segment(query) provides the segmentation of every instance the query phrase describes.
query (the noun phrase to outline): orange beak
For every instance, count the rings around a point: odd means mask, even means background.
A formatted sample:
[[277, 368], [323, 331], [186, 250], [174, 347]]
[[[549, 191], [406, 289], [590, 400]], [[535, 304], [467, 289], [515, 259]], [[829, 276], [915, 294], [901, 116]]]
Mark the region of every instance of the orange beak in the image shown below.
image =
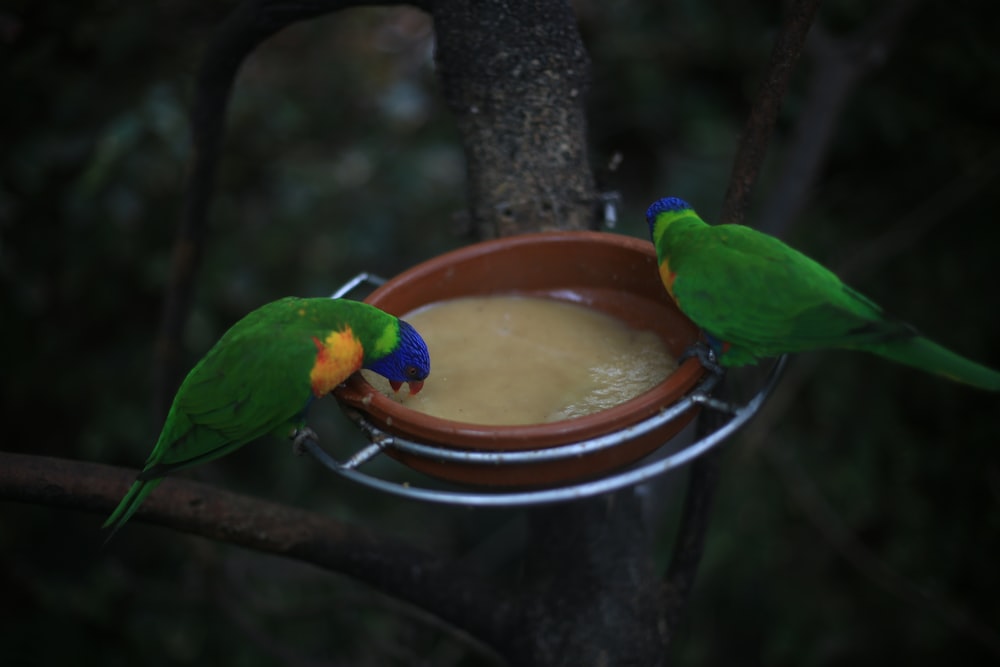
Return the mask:
[[[424, 382], [422, 381], [410, 381], [407, 383], [409, 386], [409, 395], [415, 395], [422, 389]], [[394, 392], [398, 392], [402, 386], [402, 382], [398, 381], [388, 381]]]

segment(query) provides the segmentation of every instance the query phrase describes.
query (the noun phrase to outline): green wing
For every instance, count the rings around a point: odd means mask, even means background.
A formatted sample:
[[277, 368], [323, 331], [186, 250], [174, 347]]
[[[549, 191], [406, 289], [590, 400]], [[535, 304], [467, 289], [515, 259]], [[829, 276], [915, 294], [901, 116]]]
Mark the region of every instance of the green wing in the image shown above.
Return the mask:
[[679, 306], [695, 322], [712, 335], [731, 344], [735, 350], [757, 358], [821, 347], [852, 347], [914, 334], [907, 325], [885, 320], [880, 308], [865, 297], [846, 286], [830, 271], [777, 239], [740, 225], [718, 225], [701, 229], [686, 241], [683, 248], [674, 248], [670, 258], [671, 269], [676, 272], [673, 290]]
[[[306, 411], [314, 398], [310, 376], [317, 357], [316, 339], [323, 339], [330, 331], [340, 331], [344, 324], [350, 324], [368, 354], [370, 346], [377, 354], [390, 343], [396, 319], [364, 303], [323, 298], [307, 299], [288, 297], [260, 307], [232, 326], [187, 376], [178, 391], [156, 445], [139, 476], [104, 525], [113, 527], [108, 539], [127, 522], [165, 474], [219, 457], [261, 436], [303, 426]], [[334, 367], [333, 374], [350, 372], [346, 368]], [[327, 375], [325, 381], [337, 380]]]
[[160, 438], [140, 478], [148, 478], [216, 458], [266, 434], [300, 425], [312, 397], [309, 376], [316, 349], [311, 337], [304, 331], [283, 332], [280, 327], [274, 327], [273, 336], [263, 338], [258, 330], [241, 330], [227, 334], [191, 372], [179, 389]]
[[349, 324], [366, 349], [377, 346], [396, 319], [366, 304], [347, 300], [287, 297], [263, 306], [236, 323], [195, 367], [179, 389], [161, 436], [139, 479], [146, 479], [221, 456], [261, 436], [303, 426], [306, 411], [313, 398], [310, 374], [316, 359], [316, 340]]
[[112, 527], [108, 540], [124, 525], [167, 473], [217, 458], [285, 425], [290, 427], [301, 423], [311, 398], [309, 371], [315, 347], [310, 337], [298, 331], [293, 336], [275, 329], [272, 337], [261, 340], [259, 326], [267, 326], [255, 317], [235, 325], [190, 372], [178, 391], [156, 445], [137, 480], [104, 524]]

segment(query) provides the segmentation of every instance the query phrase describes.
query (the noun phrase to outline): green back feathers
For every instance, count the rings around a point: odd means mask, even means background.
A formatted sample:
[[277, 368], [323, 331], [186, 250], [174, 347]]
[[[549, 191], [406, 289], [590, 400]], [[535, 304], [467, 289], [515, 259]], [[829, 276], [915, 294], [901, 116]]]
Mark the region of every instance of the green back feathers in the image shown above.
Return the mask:
[[287, 435], [305, 425], [306, 411], [313, 400], [324, 395], [362, 366], [371, 367], [394, 381], [407, 381], [418, 388], [430, 370], [426, 347], [419, 335], [395, 317], [367, 304], [348, 300], [288, 297], [265, 305], [252, 312], [231, 327], [189, 373], [178, 390], [156, 444], [136, 482], [108, 520], [118, 530], [165, 474], [216, 458], [266, 434]]
[[1000, 374], [949, 351], [920, 336], [911, 325], [886, 317], [879, 305], [844, 284], [831, 271], [777, 239], [742, 225], [706, 225], [685, 201], [669, 197], [655, 202], [647, 211], [647, 220], [661, 267], [661, 276], [680, 309], [718, 343], [717, 352], [724, 367], [753, 363], [763, 357], [822, 348], [838, 348], [864, 350], [959, 381], [995, 391], [1000, 390]]
[[265, 305], [250, 313], [230, 329], [253, 331], [258, 327], [286, 329], [290, 332], [307, 331], [314, 333], [338, 331], [349, 325], [367, 349], [366, 353], [381, 355], [391, 352], [386, 346], [394, 345], [398, 338], [398, 319], [366, 303], [346, 299], [286, 297]]
[[891, 325], [884, 320], [880, 308], [862, 295], [847, 287], [829, 270], [775, 238], [741, 225], [708, 225], [689, 208], [662, 213], [653, 223], [659, 261], [669, 263], [670, 270], [677, 275], [671, 288], [681, 310], [714, 337], [730, 343], [734, 355], [722, 362], [734, 365], [753, 362], [757, 358], [821, 347], [842, 345], [850, 339], [862, 343], [910, 333], [904, 325]]
[[[310, 374], [317, 360], [316, 339], [323, 341], [329, 334], [350, 328], [368, 356], [366, 341], [379, 341], [397, 334], [397, 319], [367, 304], [345, 300], [287, 297], [260, 307], [233, 325], [188, 375], [177, 394], [160, 439], [179, 453], [180, 462], [189, 460], [185, 439], [200, 437], [195, 431], [204, 432], [203, 438], [224, 440], [230, 449], [272, 432], [297, 428], [301, 423], [312, 393]], [[164, 452], [157, 462], [168, 465], [176, 457]], [[338, 382], [357, 369], [346, 370]]]

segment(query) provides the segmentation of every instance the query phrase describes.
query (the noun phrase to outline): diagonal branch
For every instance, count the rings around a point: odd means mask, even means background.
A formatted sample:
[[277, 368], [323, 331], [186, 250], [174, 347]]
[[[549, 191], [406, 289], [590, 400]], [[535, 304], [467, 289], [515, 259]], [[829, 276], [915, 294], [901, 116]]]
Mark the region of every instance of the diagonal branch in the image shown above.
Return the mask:
[[751, 110], [738, 148], [726, 193], [720, 218], [721, 223], [743, 223], [753, 187], [759, 176], [783, 97], [787, 89], [792, 70], [802, 51], [805, 40], [821, 0], [795, 0], [776, 38], [767, 68]]
[[187, 319], [207, 235], [208, 208], [214, 191], [215, 175], [224, 135], [227, 108], [237, 74], [245, 58], [264, 41], [291, 24], [355, 6], [404, 4], [390, 0], [379, 2], [369, 0], [244, 0], [220, 24], [209, 43], [196, 78], [191, 121], [193, 155], [187, 179], [182, 216], [173, 249], [154, 361], [153, 404], [156, 421], [162, 421], [179, 380], [178, 360], [180, 356], [181, 338]]
[[763, 207], [757, 227], [762, 231], [779, 236], [784, 236], [805, 204], [827, 156], [844, 108], [860, 82], [868, 75], [887, 61], [897, 34], [919, 0], [895, 0], [882, 6], [881, 13], [854, 34], [843, 38], [834, 37], [820, 24], [813, 29], [805, 46], [813, 64], [802, 110], [796, 121], [788, 150], [771, 193]]
[[[212, 539], [313, 564], [325, 570], [350, 576], [402, 601], [411, 603], [494, 647], [502, 646], [514, 607], [506, 592], [488, 585], [479, 573], [470, 571], [453, 561], [363, 528], [313, 513], [216, 489], [208, 485], [179, 478], [167, 478], [136, 514], [137, 519]], [[47, 457], [0, 452], [0, 499], [104, 513], [110, 512], [134, 478], [134, 471], [105, 465]]]
[[860, 541], [788, 449], [780, 447], [768, 447], [763, 450], [766, 459], [795, 501], [797, 507], [810, 521], [826, 541], [862, 576], [887, 593], [909, 607], [918, 609], [934, 617], [940, 622], [976, 642], [996, 659], [1000, 659], [1000, 632], [930, 587], [920, 585], [899, 572], [881, 559]]
[[[703, 554], [713, 503], [718, 485], [720, 469], [724, 452], [723, 448], [716, 448], [695, 460], [691, 465], [681, 518], [671, 556], [670, 562], [663, 581], [663, 591], [665, 606], [667, 640], [668, 645], [685, 614]], [[697, 417], [695, 438], [699, 439], [720, 428], [726, 417], [720, 412], [712, 410], [703, 410]], [[724, 383], [716, 392], [716, 396], [725, 395]]]
[[[819, 5], [819, 0], [796, 0], [775, 41], [772, 53], [737, 152], [724, 201], [721, 222], [742, 224], [752, 188], [758, 177], [779, 109], [786, 90], [792, 69], [800, 54], [807, 34]], [[718, 481], [721, 452], [716, 451], [698, 459], [692, 466], [685, 496], [683, 512], [670, 564], [664, 578], [663, 588], [667, 618], [667, 632], [673, 632], [686, 607], [702, 555], [710, 517], [711, 507]], [[702, 435], [718, 427], [719, 415], [702, 413], [698, 419], [698, 434]]]

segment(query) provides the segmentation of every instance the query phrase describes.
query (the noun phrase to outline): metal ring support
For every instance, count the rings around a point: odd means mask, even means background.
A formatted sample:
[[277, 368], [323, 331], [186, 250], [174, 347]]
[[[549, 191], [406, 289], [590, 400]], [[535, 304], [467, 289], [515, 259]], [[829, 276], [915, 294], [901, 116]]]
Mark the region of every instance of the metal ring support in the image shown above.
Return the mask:
[[[652, 417], [613, 433], [577, 443], [536, 450], [509, 452], [463, 451], [410, 441], [387, 433], [370, 423], [361, 412], [344, 410], [371, 443], [344, 462], [336, 460], [314, 441], [307, 441], [303, 448], [322, 465], [341, 476], [374, 489], [400, 496], [431, 502], [472, 506], [519, 506], [566, 501], [603, 494], [646, 481], [689, 463], [726, 440], [746, 424], [759, 410], [778, 382], [788, 359], [783, 355], [772, 367], [761, 389], [743, 406], [712, 398], [709, 393], [719, 381], [718, 376], [710, 375], [683, 399]], [[731, 418], [718, 429], [678, 451], [644, 464], [640, 463], [603, 478], [549, 488], [513, 491], [443, 490], [398, 483], [361, 472], [358, 467], [390, 449], [430, 459], [453, 461], [471, 465], [498, 466], [560, 460], [579, 456], [615, 446], [625, 440], [650, 431], [677, 418], [696, 406], [730, 414]], [[356, 276], [333, 294], [333, 298], [340, 298], [365, 283], [380, 285], [384, 280], [371, 274], [363, 273]]]

